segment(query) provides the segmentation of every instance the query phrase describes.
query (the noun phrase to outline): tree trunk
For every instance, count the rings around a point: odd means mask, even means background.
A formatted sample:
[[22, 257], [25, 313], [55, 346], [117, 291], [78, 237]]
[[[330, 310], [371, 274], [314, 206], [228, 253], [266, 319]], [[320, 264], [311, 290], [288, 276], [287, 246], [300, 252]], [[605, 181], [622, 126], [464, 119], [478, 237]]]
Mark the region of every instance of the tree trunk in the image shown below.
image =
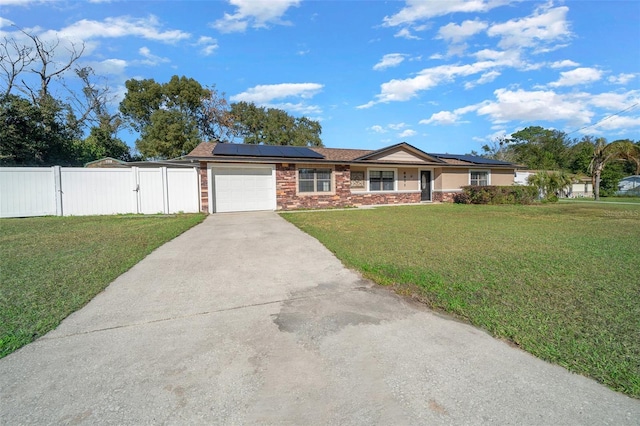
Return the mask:
[[593, 186], [594, 196], [596, 201], [599, 201], [600, 183], [601, 169], [599, 168], [598, 167], [595, 171], [593, 178]]

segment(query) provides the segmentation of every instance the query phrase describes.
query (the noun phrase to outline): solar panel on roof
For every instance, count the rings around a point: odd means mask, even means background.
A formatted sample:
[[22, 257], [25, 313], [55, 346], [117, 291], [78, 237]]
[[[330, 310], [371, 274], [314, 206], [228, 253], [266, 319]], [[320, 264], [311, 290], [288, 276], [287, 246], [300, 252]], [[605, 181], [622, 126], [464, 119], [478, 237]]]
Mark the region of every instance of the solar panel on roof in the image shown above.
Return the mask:
[[469, 155], [445, 154], [430, 154], [436, 157], [450, 159], [454, 159], [463, 161], [477, 164], [498, 165], [510, 165], [511, 163], [506, 162], [487, 158]]
[[218, 143], [213, 150], [213, 155], [264, 157], [302, 158], [309, 158], [322, 159], [324, 156], [306, 147], [283, 146], [267, 145], [235, 144], [226, 143]]

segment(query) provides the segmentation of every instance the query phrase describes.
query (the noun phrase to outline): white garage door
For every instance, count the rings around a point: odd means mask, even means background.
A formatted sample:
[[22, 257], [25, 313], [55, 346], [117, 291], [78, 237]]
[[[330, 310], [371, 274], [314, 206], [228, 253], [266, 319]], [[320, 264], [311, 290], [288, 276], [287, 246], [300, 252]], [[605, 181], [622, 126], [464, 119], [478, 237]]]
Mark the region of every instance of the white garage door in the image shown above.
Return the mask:
[[212, 212], [230, 212], [272, 210], [276, 210], [275, 177], [274, 165], [262, 166], [241, 166], [228, 167], [212, 167], [213, 195]]

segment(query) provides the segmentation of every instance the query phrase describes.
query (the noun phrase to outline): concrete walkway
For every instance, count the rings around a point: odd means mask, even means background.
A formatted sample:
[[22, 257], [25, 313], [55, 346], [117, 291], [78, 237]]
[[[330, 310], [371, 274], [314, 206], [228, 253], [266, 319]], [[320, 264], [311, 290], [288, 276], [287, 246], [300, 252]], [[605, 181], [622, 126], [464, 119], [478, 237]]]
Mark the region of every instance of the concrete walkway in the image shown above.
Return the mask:
[[155, 424], [280, 424], [301, 425], [324, 424], [359, 425], [459, 424], [616, 425], [640, 424], [640, 401], [615, 393], [595, 382], [539, 360], [472, 327], [438, 315], [375, 286], [345, 268], [324, 247], [273, 213], [216, 215], [162, 247], [112, 283], [85, 308], [69, 317], [53, 332], [0, 361], [0, 425], [36, 424], [139, 425]]

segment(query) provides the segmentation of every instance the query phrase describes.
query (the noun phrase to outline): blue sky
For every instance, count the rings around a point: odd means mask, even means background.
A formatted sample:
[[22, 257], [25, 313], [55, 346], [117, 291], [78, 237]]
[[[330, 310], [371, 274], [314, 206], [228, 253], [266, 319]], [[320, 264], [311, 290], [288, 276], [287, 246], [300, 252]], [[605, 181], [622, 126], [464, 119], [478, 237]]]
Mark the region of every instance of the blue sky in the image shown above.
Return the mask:
[[[404, 141], [428, 152], [467, 153], [498, 137], [534, 125], [562, 130], [577, 138], [587, 134], [614, 140], [622, 138], [640, 140], [640, 1], [556, 1], [542, 2], [501, 0], [395, 1], [309, 1], [298, 0], [262, 1], [251, 0], [166, 2], [162, 1], [101, 1], [89, 2], [0, 0], [0, 36], [18, 36], [15, 25], [50, 41], [85, 43], [81, 64], [93, 66], [121, 99], [127, 78], [151, 78], [164, 83], [173, 75], [185, 75], [224, 92], [230, 101], [248, 101], [321, 120], [324, 146], [375, 149]], [[136, 136], [125, 132], [120, 136], [132, 144]]]

